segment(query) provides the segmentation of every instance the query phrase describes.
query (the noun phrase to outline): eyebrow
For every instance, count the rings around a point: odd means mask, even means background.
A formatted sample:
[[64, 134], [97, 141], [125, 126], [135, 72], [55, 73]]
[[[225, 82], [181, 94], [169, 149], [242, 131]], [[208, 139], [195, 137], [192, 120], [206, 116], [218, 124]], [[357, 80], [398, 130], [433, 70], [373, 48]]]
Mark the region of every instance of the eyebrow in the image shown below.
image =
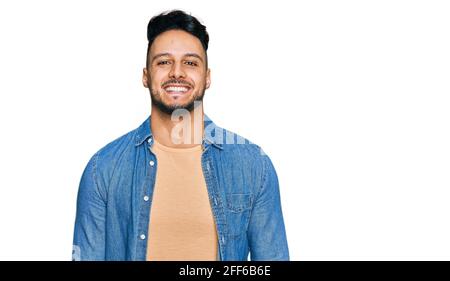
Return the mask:
[[202, 57], [195, 53], [188, 53], [184, 55], [187, 56], [198, 58], [200, 61], [204, 62], [203, 61]]
[[[184, 54], [185, 58], [186, 56], [190, 57], [194, 57], [197, 58], [203, 62], [203, 61], [202, 57], [195, 53], [188, 53]], [[153, 56], [152, 60], [154, 60], [160, 57], [165, 56], [169, 56], [172, 54], [168, 53], [160, 53]]]

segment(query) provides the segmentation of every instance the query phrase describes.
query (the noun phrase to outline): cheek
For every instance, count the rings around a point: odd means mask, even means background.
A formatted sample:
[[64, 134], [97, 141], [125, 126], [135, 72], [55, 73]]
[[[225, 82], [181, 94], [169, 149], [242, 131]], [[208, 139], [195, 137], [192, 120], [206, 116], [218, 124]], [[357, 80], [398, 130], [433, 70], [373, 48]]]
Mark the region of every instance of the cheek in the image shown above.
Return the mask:
[[159, 73], [151, 73], [150, 78], [149, 76], [150, 81], [153, 86], [160, 86], [162, 82], [163, 80], [164, 82], [164, 75], [162, 73], [158, 72]]
[[191, 78], [195, 83], [196, 87], [200, 86], [202, 87], [204, 86], [206, 82], [206, 78], [204, 74], [194, 73], [193, 73], [188, 77]]

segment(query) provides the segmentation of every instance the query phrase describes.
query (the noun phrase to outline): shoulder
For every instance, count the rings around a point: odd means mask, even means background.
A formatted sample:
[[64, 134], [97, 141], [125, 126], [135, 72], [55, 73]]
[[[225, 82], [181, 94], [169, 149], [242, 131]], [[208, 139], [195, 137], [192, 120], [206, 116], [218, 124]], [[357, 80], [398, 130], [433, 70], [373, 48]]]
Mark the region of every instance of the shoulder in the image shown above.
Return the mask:
[[232, 131], [216, 126], [215, 129], [215, 135], [213, 136], [214, 142], [218, 144], [221, 148], [219, 150], [222, 157], [235, 163], [239, 163], [247, 167], [251, 167], [265, 171], [269, 165], [270, 167], [270, 159], [261, 146], [253, 142], [247, 138]]
[[128, 161], [135, 152], [135, 140], [138, 133], [139, 128], [134, 129], [111, 141], [102, 147], [92, 156], [90, 161], [95, 167], [95, 176], [100, 183], [104, 183], [108, 182], [117, 166], [124, 161]]
[[96, 152], [97, 158], [97, 165], [102, 166], [106, 164], [108, 165], [112, 165], [120, 159], [123, 155], [125, 153], [134, 147], [134, 137], [136, 133], [136, 129], [135, 129], [119, 137], [108, 143]]

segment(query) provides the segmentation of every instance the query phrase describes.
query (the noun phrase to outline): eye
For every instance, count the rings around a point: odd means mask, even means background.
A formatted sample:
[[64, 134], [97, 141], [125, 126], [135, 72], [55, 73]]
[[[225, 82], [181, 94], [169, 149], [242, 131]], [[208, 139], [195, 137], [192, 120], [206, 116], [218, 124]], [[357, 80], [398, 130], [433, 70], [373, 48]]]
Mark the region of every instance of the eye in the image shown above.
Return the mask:
[[187, 64], [191, 66], [198, 66], [198, 63], [194, 61], [186, 61], [186, 65]]
[[157, 62], [157, 65], [162, 65], [169, 64], [169, 61], [165, 60], [163, 61], [161, 61]]

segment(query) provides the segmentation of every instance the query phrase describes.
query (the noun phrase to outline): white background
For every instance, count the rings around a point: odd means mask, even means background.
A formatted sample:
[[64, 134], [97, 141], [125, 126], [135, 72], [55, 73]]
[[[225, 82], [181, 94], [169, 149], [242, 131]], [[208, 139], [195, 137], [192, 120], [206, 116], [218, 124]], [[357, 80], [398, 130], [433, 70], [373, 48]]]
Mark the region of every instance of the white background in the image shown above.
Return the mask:
[[0, 110], [1, 129], [0, 162], [0, 260], [69, 260], [71, 256], [76, 194], [81, 174], [89, 158], [103, 145], [140, 125], [150, 112], [150, 97], [140, 81], [147, 47], [146, 28], [149, 18], [167, 9], [181, 8], [195, 15], [206, 25], [210, 35], [209, 61], [212, 73], [212, 88], [206, 92], [205, 111], [217, 124], [240, 134], [263, 147], [272, 159], [278, 173], [290, 252], [292, 260], [450, 260], [450, 148], [450, 54], [450, 6], [448, 1], [226, 1], [1, 1], [0, 8]]

